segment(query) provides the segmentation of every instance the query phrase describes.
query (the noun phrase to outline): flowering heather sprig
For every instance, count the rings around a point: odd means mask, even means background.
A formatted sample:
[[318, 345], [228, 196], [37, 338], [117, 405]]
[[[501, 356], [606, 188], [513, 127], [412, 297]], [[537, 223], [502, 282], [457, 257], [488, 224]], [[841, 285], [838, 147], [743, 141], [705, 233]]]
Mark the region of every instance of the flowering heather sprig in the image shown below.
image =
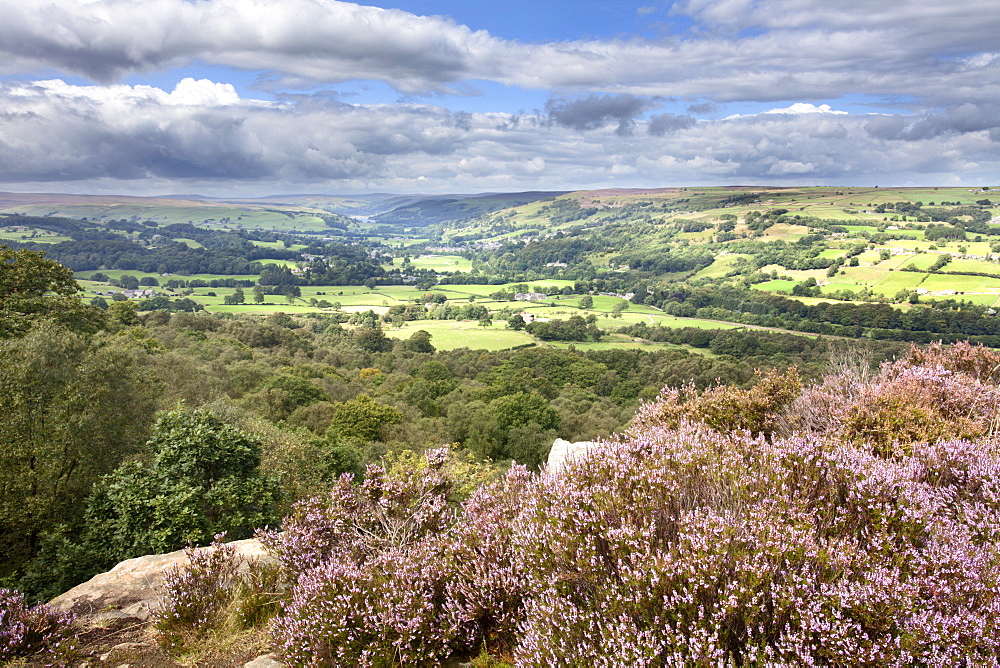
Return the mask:
[[74, 614], [57, 610], [43, 604], [32, 607], [25, 606], [24, 594], [13, 590], [0, 588], [0, 662], [30, 655], [43, 650], [54, 651], [62, 641], [72, 636], [74, 632], [72, 626], [76, 619]]
[[446, 502], [452, 483], [442, 475], [442, 454], [433, 452], [429, 467], [390, 475], [380, 467], [370, 468], [365, 484], [355, 487], [345, 480], [327, 500], [307, 502], [287, 521], [283, 534], [272, 534], [267, 539], [298, 579], [291, 600], [272, 628], [276, 646], [286, 661], [299, 666], [315, 660], [332, 665], [370, 665], [435, 663], [453, 654], [473, 652], [485, 642], [504, 648], [511, 648], [522, 608], [523, 582], [513, 569], [509, 536], [512, 517], [518, 513], [518, 498], [532, 477], [524, 467], [514, 466], [502, 480], [477, 490], [465, 504], [462, 524], [458, 524], [459, 510]]
[[912, 345], [909, 356], [902, 363], [913, 366], [942, 367], [954, 372], [959, 372], [981, 381], [996, 384], [1000, 381], [1000, 352], [981, 345], [972, 345], [967, 341], [947, 346], [935, 342], [924, 348]]
[[210, 548], [186, 548], [187, 563], [168, 569], [164, 575], [164, 590], [159, 608], [153, 612], [156, 628], [160, 631], [163, 644], [169, 648], [179, 645], [188, 634], [199, 635], [216, 626], [223, 608], [230, 602], [237, 584], [235, 576], [239, 565], [234, 546], [221, 542], [225, 535], [218, 535]]
[[277, 555], [284, 566], [294, 577], [321, 564], [335, 552], [340, 558], [359, 563], [383, 550], [416, 542], [426, 535], [442, 531], [454, 522], [457, 510], [448, 500], [453, 485], [436, 465], [417, 470], [408, 470], [391, 477], [382, 466], [369, 465], [362, 485], [354, 485], [352, 475], [344, 474], [326, 499], [314, 498], [299, 503], [285, 520], [281, 531], [262, 532], [261, 538], [266, 546]]

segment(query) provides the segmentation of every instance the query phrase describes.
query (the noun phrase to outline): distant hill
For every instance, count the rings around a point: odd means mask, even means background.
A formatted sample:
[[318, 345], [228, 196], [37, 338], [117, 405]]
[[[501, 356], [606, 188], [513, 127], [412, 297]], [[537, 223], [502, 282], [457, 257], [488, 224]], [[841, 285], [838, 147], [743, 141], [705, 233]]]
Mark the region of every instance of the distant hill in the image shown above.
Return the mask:
[[492, 212], [544, 200], [549, 200], [568, 193], [565, 191], [551, 192], [495, 193], [474, 195], [446, 195], [431, 197], [419, 197], [399, 198], [389, 201], [395, 206], [375, 216], [376, 222], [390, 225], [420, 227], [443, 223], [459, 223], [469, 221]]
[[196, 224], [218, 224], [223, 217], [235, 227], [271, 229], [274, 225], [273, 216], [259, 216], [264, 212], [283, 214], [287, 216], [315, 216], [314, 224], [279, 225], [280, 228], [305, 230], [322, 228], [322, 215], [331, 213], [389, 225], [421, 227], [442, 222], [464, 222], [494, 211], [556, 197], [564, 192], [525, 192], [433, 195], [405, 195], [385, 193], [354, 195], [292, 194], [249, 198], [220, 198], [191, 194], [144, 197], [120, 195], [88, 195], [49, 193], [0, 193], [0, 213], [18, 213], [31, 216], [148, 221], [163, 223], [189, 222]]

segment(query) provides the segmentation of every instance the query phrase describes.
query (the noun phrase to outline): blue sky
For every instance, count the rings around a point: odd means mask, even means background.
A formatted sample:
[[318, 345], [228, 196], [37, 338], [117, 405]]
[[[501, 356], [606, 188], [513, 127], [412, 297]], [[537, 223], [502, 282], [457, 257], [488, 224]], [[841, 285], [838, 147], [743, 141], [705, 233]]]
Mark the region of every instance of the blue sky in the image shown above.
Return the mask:
[[238, 197], [283, 192], [462, 192], [732, 184], [805, 185], [998, 185], [1000, 173], [1000, 15], [993, 0], [871, 2], [867, 0], [682, 0], [676, 2], [407, 0], [354, 3], [324, 0], [0, 0], [0, 190], [151, 194], [181, 192]]

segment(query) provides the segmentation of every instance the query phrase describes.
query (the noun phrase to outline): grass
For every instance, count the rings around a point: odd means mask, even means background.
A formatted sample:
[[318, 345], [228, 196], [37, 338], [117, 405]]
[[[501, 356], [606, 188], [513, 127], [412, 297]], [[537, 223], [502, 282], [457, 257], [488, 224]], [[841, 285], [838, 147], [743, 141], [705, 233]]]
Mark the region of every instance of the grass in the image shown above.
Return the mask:
[[472, 261], [461, 256], [447, 255], [423, 255], [419, 257], [411, 259], [411, 266], [415, 269], [422, 269], [433, 270], [439, 272], [469, 272], [472, 268]]
[[1000, 263], [981, 260], [972, 259], [954, 258], [944, 269], [944, 271], [970, 273], [990, 273], [1000, 275]]
[[932, 253], [925, 253], [911, 257], [904, 267], [911, 267], [922, 270], [928, 270], [939, 259], [940, 255]]
[[883, 278], [871, 286], [874, 292], [881, 292], [887, 296], [891, 296], [900, 290], [911, 290], [920, 287], [927, 287], [923, 283], [929, 275], [915, 272], [887, 272]]
[[920, 287], [933, 291], [952, 290], [959, 292], [981, 292], [1000, 289], [1000, 278], [996, 278], [973, 276], [936, 274], [930, 274]]
[[763, 236], [759, 240], [766, 241], [781, 240], [794, 241], [804, 236], [808, 233], [808, 228], [804, 226], [784, 223], [778, 223], [768, 228]]
[[600, 342], [578, 342], [574, 343], [564, 342], [547, 342], [553, 347], [566, 349], [571, 347], [579, 351], [606, 350], [684, 350], [708, 357], [715, 357], [709, 350], [695, 348], [691, 346], [674, 344], [663, 342], [655, 342], [637, 339], [620, 334], [608, 334]]
[[46, 230], [30, 228], [25, 229], [0, 231], [0, 242], [5, 240], [22, 242], [47, 243], [57, 243], [65, 241], [72, 241], [70, 237], [65, 236]]
[[691, 278], [720, 278], [732, 270], [739, 259], [748, 256], [732, 254], [734, 255], [724, 255], [718, 256], [712, 264], [705, 268], [695, 273]]
[[981, 293], [977, 294], [967, 294], [957, 295], [957, 299], [982, 306], [1000, 306], [1000, 293]]
[[779, 291], [790, 292], [797, 283], [796, 281], [788, 280], [780, 280], [776, 279], [754, 285], [753, 288], [759, 290], [767, 292], [777, 292]]
[[300, 264], [297, 261], [280, 259], [274, 259], [269, 258], [265, 259], [257, 260], [263, 265], [271, 264], [276, 265], [280, 267], [296, 267]]
[[505, 322], [497, 320], [492, 326], [483, 328], [475, 321], [431, 320], [405, 322], [401, 328], [389, 327], [385, 329], [386, 335], [393, 338], [406, 339], [419, 330], [427, 331], [431, 336], [432, 345], [441, 350], [450, 350], [461, 348], [492, 350], [503, 350], [535, 342], [534, 338], [525, 332], [507, 329]]

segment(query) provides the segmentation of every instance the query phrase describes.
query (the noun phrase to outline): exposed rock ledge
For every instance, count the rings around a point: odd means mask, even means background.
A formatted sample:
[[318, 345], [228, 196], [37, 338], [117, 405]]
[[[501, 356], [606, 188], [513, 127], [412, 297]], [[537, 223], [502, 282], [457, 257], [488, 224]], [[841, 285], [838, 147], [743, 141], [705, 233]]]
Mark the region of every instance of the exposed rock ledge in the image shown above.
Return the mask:
[[547, 462], [548, 470], [551, 474], [562, 470], [568, 461], [586, 456], [590, 449], [598, 443], [592, 441], [570, 442], [560, 438], [557, 438], [552, 445]]
[[[100, 574], [53, 599], [50, 604], [61, 610], [73, 610], [82, 620], [97, 623], [123, 618], [147, 621], [156, 607], [164, 582], [163, 576], [166, 569], [187, 562], [183, 549], [166, 554], [148, 555], [123, 561], [107, 572]], [[230, 543], [244, 560], [253, 558], [265, 562], [275, 562], [274, 557], [267, 554], [260, 542], [254, 538]]]

